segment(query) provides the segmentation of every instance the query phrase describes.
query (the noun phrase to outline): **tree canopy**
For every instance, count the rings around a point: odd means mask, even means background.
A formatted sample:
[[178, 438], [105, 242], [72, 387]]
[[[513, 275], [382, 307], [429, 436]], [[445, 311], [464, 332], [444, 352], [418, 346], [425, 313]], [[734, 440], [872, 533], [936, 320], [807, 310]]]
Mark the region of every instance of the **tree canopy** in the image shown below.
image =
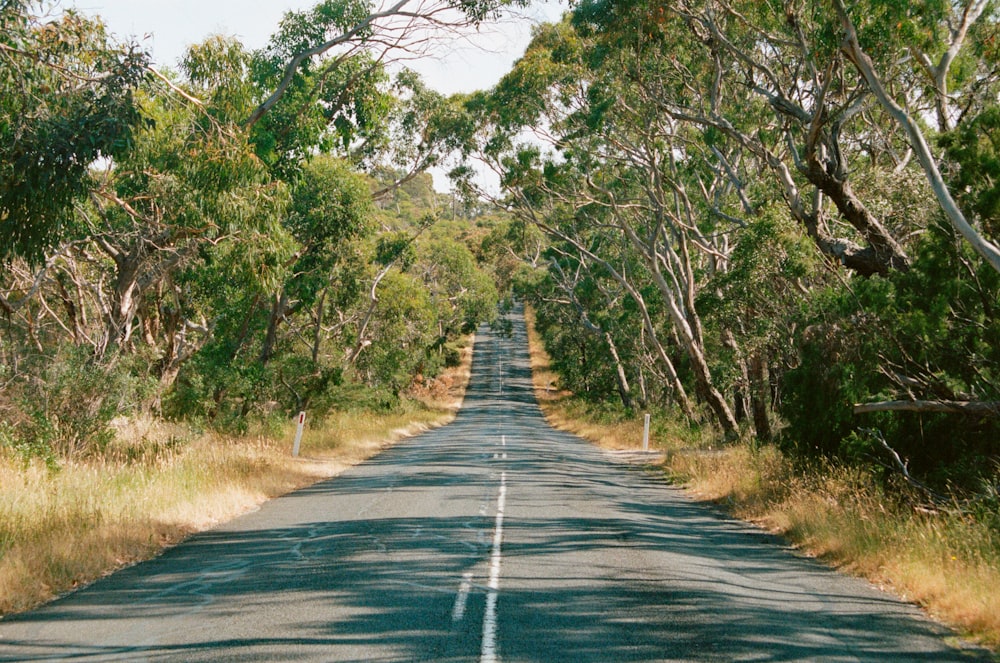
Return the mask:
[[[972, 490], [995, 479], [1000, 413], [997, 229], [998, 8], [991, 2], [754, 2], [744, 0], [581, 0], [556, 23], [538, 26], [524, 55], [493, 88], [446, 98], [393, 60], [423, 54], [436, 39], [476, 25], [511, 3], [328, 0], [286, 16], [262, 50], [217, 36], [191, 47], [175, 72], [153, 70], [136, 46], [114, 42], [99, 21], [70, 11], [44, 17], [29, 2], [0, 3], [0, 209], [1, 411], [21, 426], [24, 448], [77, 451], [117, 412], [145, 411], [227, 427], [308, 407], [323, 410], [358, 401], [386, 408], [455, 358], [455, 340], [495, 314], [497, 301], [514, 295], [531, 303], [563, 386], [584, 398], [629, 412], [656, 408], [735, 441], [773, 441], [808, 460], [818, 456], [874, 467], [903, 461], [931, 484]], [[451, 166], [454, 193], [437, 192], [429, 168]], [[484, 185], [483, 170], [495, 177], [499, 190]]]
[[[996, 8], [988, 3], [798, 3], [603, 0], [578, 2], [559, 23], [539, 27], [525, 54], [496, 86], [464, 101], [472, 131], [461, 134], [464, 153], [499, 174], [503, 190], [494, 200], [547, 237], [538, 260], [508, 245], [535, 273], [519, 282], [523, 296], [535, 302], [541, 327], [567, 386], [594, 399], [618, 398], [626, 408], [656, 400], [694, 421], [711, 420], [732, 438], [750, 431], [764, 441], [775, 436], [790, 449], [857, 460], [880, 456], [884, 441], [929, 474], [974, 486], [983, 472], [960, 473], [997, 457], [998, 386], [992, 377], [996, 303], [990, 137], [997, 89]], [[457, 181], [475, 189], [470, 167], [455, 170]]]
[[[490, 3], [467, 3], [446, 14], [447, 6], [401, 2], [385, 14], [364, 1], [325, 1], [306, 11], [288, 13], [266, 46], [254, 52], [233, 38], [211, 37], [190, 47], [174, 72], [154, 70], [136, 46], [115, 44], [99, 21], [71, 12], [43, 14], [30, 2], [1, 3], [0, 72], [4, 93], [0, 102], [0, 255], [0, 305], [5, 317], [0, 339], [0, 413], [19, 431], [12, 439], [31, 453], [77, 454], [102, 443], [111, 418], [144, 412], [231, 428], [308, 407], [318, 414], [364, 392], [362, 401], [391, 407], [417, 381], [425, 383], [454, 358], [457, 339], [493, 316], [498, 295], [486, 265], [474, 259], [475, 237], [444, 236], [434, 225], [467, 217], [464, 204], [434, 190], [425, 171], [444, 152], [439, 125], [448, 105], [410, 70], [389, 71], [386, 50], [395, 44], [416, 48], [431, 23], [457, 31], [498, 8]], [[282, 93], [257, 113], [279, 87]]]

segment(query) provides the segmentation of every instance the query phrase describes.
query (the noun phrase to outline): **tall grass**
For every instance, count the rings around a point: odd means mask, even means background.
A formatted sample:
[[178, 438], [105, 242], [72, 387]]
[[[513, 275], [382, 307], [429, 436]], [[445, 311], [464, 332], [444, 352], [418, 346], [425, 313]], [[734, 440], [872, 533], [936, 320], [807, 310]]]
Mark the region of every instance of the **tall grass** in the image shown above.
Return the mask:
[[831, 465], [806, 469], [796, 468], [774, 446], [755, 450], [740, 446], [712, 456], [684, 453], [670, 454], [670, 471], [684, 478], [695, 495], [728, 505], [734, 514], [788, 537], [807, 552], [849, 572], [864, 577], [925, 608], [928, 612], [994, 649], [1000, 647], [1000, 553], [1000, 532], [957, 508], [936, 510], [915, 509], [910, 502], [886, 493], [880, 483], [860, 469]]
[[[716, 445], [718, 437], [711, 429], [690, 430], [668, 418], [660, 423], [652, 440], [664, 453], [662, 469], [668, 479], [683, 484], [695, 498], [720, 504], [736, 515], [786, 537], [804, 552], [852, 574], [862, 576], [905, 599], [923, 606], [927, 612], [973, 639], [996, 650], [1000, 645], [1000, 534], [988, 521], [967, 515], [962, 509], [914, 509], [911, 502], [886, 493], [881, 483], [860, 469], [824, 464], [805, 468], [795, 465], [774, 446]], [[604, 447], [633, 450], [641, 445], [641, 424], [636, 417], [614, 416], [551, 386], [559, 383], [548, 367], [548, 359], [532, 326], [529, 312], [529, 338], [536, 391], [547, 418], [556, 427], [574, 432]]]
[[290, 456], [295, 424], [290, 421], [279, 435], [258, 434], [240, 437], [194, 432], [177, 425], [152, 420], [119, 422], [117, 436], [100, 457], [65, 462], [56, 471], [40, 462], [25, 464], [21, 458], [0, 453], [0, 615], [26, 610], [128, 564], [147, 559], [186, 536], [243, 513], [270, 498], [336, 474], [374, 454], [392, 441], [452, 419], [468, 381], [471, 347], [465, 347], [462, 366], [451, 370], [399, 411], [388, 413], [337, 413], [305, 430], [299, 459]]

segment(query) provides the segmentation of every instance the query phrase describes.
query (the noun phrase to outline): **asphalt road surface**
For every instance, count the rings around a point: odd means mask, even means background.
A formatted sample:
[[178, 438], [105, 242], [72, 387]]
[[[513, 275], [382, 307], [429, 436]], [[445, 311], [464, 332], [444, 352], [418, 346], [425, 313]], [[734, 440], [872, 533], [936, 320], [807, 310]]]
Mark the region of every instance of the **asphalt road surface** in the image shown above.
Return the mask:
[[790, 552], [777, 539], [688, 499], [634, 466], [611, 462], [605, 452], [546, 426], [532, 395], [523, 318], [514, 314], [511, 334], [496, 333], [484, 327], [477, 336], [472, 379], [462, 412], [453, 424], [408, 440], [338, 477], [268, 503], [259, 510], [192, 538], [154, 560], [124, 570], [34, 612], [0, 621], [0, 661], [55, 660], [104, 661], [640, 661], [962, 661], [985, 657], [982, 652], [954, 649], [948, 632], [905, 603]]

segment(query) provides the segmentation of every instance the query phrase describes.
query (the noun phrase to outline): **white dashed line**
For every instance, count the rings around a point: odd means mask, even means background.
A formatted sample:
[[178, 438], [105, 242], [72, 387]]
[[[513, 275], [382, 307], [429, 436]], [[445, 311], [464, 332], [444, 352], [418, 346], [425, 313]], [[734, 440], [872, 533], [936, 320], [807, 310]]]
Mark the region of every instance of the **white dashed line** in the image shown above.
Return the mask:
[[456, 623], [462, 620], [465, 614], [468, 598], [471, 591], [473, 572], [466, 572], [463, 577], [453, 608], [452, 615], [452, 622]]
[[506, 481], [506, 472], [501, 477], [491, 558], [486, 607], [484, 616], [481, 655], [480, 663], [494, 663], [498, 661], [497, 648], [497, 618], [496, 614], [500, 576], [501, 556], [501, 549], [503, 534], [503, 523], [507, 488]]

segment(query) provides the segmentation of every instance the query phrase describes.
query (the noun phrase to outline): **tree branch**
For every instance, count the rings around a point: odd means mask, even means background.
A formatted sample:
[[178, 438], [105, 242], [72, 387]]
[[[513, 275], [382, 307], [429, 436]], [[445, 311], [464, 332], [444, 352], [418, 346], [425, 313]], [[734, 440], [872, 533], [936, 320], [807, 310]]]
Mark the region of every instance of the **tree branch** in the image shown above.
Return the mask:
[[967, 220], [948, 190], [924, 136], [916, 121], [890, 96], [874, 69], [873, 62], [860, 45], [856, 31], [842, 0], [832, 0], [846, 34], [841, 47], [860, 73], [879, 102], [906, 133], [936, 197], [942, 209], [955, 229], [967, 240], [974, 250], [1000, 273], [1000, 248], [983, 237]]
[[401, 0], [384, 11], [372, 13], [354, 27], [338, 36], [319, 45], [295, 55], [285, 67], [282, 79], [270, 96], [255, 109], [245, 124], [250, 128], [279, 101], [291, 83], [298, 68], [303, 62], [312, 57], [325, 53], [339, 44], [345, 43], [358, 35], [372, 25], [376, 20], [397, 14], [412, 0]]
[[891, 400], [859, 404], [853, 405], [853, 414], [860, 414], [883, 412], [953, 413], [994, 418], [1000, 416], [1000, 401], [955, 401], [933, 400]]

